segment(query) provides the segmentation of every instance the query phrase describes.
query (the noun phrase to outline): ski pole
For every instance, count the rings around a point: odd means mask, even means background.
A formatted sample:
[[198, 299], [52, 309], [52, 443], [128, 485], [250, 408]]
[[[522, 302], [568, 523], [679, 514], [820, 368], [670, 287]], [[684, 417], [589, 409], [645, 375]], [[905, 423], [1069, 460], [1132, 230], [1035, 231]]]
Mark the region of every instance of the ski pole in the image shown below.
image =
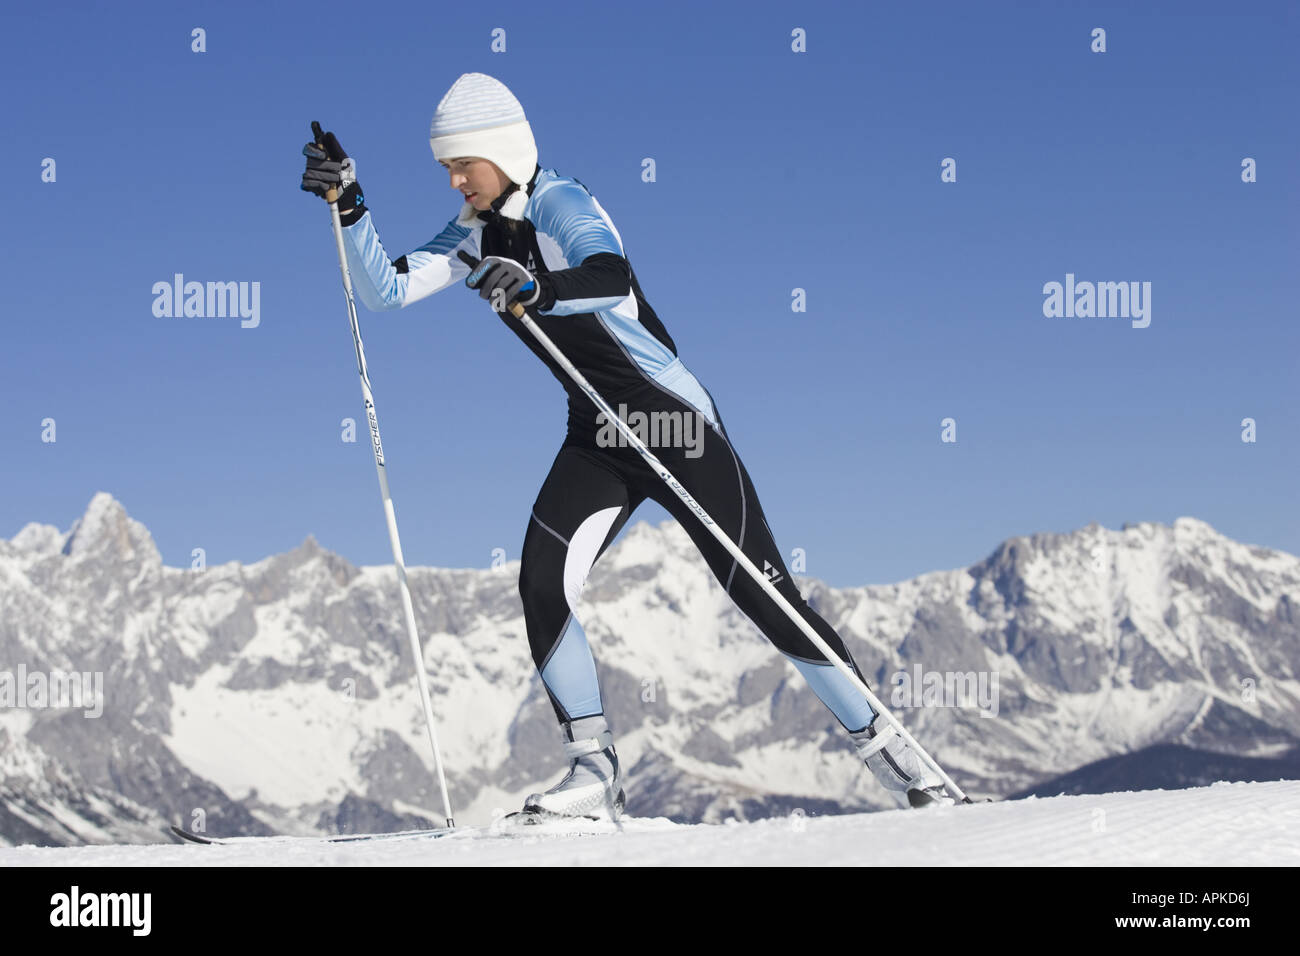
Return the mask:
[[[325, 196], [329, 205], [360, 378], [363, 397], [377, 470], [387, 528], [394, 558], [406, 627], [414, 659], [417, 682], [425, 717], [448, 829], [455, 826], [451, 808], [434, 720], [421, 646], [391, 497], [377, 418], [360, 332], [353, 290], [348, 269], [337, 202], [339, 190], [332, 187]], [[323, 147], [327, 137], [332, 137], [333, 133], [324, 133], [318, 122], [312, 122], [312, 128], [316, 144]], [[337, 140], [332, 145], [339, 152]]]
[[[607, 403], [518, 303], [512, 303], [508, 308], [604, 414], [607, 420], [612, 422], [646, 462], [692, 511], [712, 534], [825, 656], [830, 664], [836, 667], [868, 701], [874, 710], [888, 721], [900, 735], [939, 776], [951, 794], [966, 804], [973, 802], [883, 705], [867, 685], [837, 655], [741, 550], [716, 524], [704, 509]], [[457, 256], [473, 270], [480, 262], [462, 249]]]

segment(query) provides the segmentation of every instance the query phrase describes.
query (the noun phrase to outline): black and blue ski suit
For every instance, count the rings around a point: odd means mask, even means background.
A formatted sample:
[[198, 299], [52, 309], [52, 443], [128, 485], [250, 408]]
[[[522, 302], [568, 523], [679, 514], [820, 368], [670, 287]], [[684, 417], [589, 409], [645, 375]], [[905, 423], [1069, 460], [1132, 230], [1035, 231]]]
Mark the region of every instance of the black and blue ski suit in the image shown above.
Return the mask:
[[[732, 446], [714, 399], [680, 360], [674, 342], [644, 296], [612, 220], [582, 183], [539, 166], [526, 186], [511, 185], [485, 212], [468, 205], [433, 240], [390, 262], [367, 211], [344, 229], [345, 249], [356, 289], [363, 304], [375, 311], [401, 308], [449, 286], [470, 272], [456, 252], [513, 258], [534, 274], [542, 292], [528, 313], [612, 408], [643, 412], [643, 422], [675, 423], [693, 416], [699, 427], [693, 444], [679, 427], [673, 440], [647, 444], [701, 506], [828, 644], [861, 677], [840, 637], [803, 599], [778, 550], [747, 471]], [[770, 641], [790, 659], [847, 731], [861, 731], [875, 716], [869, 705], [631, 447], [606, 440], [611, 427], [598, 418], [598, 409], [514, 316], [505, 311], [500, 317], [551, 370], [568, 392], [568, 431], [533, 506], [523, 545], [519, 583], [532, 657], [560, 721], [603, 713], [593, 657], [574, 610], [590, 569], [644, 499], [656, 500], [682, 525], [731, 599]], [[523, 219], [510, 219], [498, 212], [507, 196], [519, 187], [528, 194]], [[655, 438], [652, 429], [637, 436]]]

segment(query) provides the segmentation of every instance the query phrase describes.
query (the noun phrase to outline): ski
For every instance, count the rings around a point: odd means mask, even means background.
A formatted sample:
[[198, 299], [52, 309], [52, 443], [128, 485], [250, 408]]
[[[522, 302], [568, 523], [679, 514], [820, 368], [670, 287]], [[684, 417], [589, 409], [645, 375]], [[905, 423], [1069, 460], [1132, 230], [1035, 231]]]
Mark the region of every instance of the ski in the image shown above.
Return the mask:
[[352, 843], [394, 840], [438, 839], [456, 836], [509, 836], [516, 835], [539, 836], [549, 835], [564, 836], [621, 832], [621, 825], [589, 816], [571, 817], [534, 810], [521, 810], [506, 815], [497, 822], [483, 826], [421, 829], [367, 834], [350, 834], [322, 837], [281, 835], [230, 837], [213, 837], [172, 824], [168, 832], [184, 841], [196, 844], [230, 846], [263, 844], [269, 842], [293, 842]]
[[366, 834], [348, 834], [322, 837], [281, 835], [215, 838], [189, 830], [173, 824], [169, 829], [170, 833], [186, 841], [203, 845], [235, 845], [271, 841], [314, 840], [321, 842], [338, 843], [361, 842], [388, 839], [413, 838], [417, 837], [434, 838], [451, 834], [460, 830], [446, 829], [422, 829]]

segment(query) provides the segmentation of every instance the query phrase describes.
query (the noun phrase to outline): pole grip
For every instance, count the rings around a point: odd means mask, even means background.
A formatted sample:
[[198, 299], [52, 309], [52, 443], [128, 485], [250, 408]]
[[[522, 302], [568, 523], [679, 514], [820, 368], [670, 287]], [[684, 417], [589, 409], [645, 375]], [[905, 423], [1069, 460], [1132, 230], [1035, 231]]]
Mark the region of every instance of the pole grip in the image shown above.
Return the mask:
[[[336, 138], [332, 133], [326, 133], [318, 121], [311, 121], [311, 127], [315, 145], [326, 151], [331, 156], [342, 152]], [[326, 191], [325, 200], [332, 204], [336, 203], [340, 193], [337, 188], [332, 188]]]
[[[472, 271], [478, 264], [480, 260], [476, 258], [464, 250], [458, 250], [457, 255]], [[526, 313], [525, 309], [519, 302], [514, 302], [509, 305], [509, 310], [513, 316], [519, 319], [523, 319]]]

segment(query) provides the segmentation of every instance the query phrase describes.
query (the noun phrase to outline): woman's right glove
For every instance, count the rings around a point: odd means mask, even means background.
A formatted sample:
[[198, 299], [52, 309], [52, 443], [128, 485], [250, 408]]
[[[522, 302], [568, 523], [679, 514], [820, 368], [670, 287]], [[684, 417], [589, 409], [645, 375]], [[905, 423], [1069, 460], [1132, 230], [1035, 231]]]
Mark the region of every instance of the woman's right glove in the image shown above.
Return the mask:
[[342, 226], [349, 226], [360, 220], [366, 211], [362, 189], [356, 179], [355, 163], [345, 152], [332, 132], [324, 132], [318, 122], [312, 122], [314, 141], [304, 145], [302, 152], [307, 159], [300, 189], [314, 193], [329, 201], [329, 192], [334, 189]]

